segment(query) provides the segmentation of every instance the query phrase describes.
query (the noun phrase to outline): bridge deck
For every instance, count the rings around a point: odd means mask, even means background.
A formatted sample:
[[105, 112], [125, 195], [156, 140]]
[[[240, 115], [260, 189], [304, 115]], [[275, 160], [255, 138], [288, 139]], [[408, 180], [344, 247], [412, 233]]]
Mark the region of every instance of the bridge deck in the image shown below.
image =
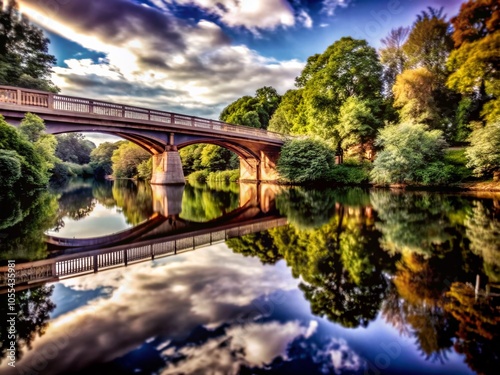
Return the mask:
[[251, 127], [229, 124], [224, 122], [170, 112], [138, 107], [90, 99], [56, 94], [42, 91], [6, 86], [0, 86], [0, 109], [18, 109], [24, 112], [36, 112], [36, 109], [44, 109], [51, 114], [71, 114], [80, 115], [85, 114], [104, 119], [119, 119], [134, 122], [140, 121], [157, 125], [181, 126], [185, 128], [197, 129], [217, 133], [222, 132], [228, 135], [240, 136], [245, 135], [264, 140], [273, 140], [282, 141], [285, 136], [281, 134]]

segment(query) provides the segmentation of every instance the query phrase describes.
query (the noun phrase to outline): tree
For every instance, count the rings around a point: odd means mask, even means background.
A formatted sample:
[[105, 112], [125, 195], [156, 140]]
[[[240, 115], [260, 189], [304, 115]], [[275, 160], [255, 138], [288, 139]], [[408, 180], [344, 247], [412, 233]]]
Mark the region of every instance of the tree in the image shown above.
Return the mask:
[[[0, 149], [5, 151], [2, 155], [4, 166], [9, 165], [9, 168], [13, 168], [9, 174], [9, 185], [14, 190], [21, 192], [27, 192], [34, 188], [45, 186], [49, 179], [49, 175], [47, 162], [42, 156], [38, 154], [34, 144], [28, 141], [26, 137], [13, 126], [7, 124], [3, 116], [0, 114]], [[17, 163], [21, 165], [21, 175], [16, 179], [17, 174], [15, 171]]]
[[380, 60], [384, 67], [383, 79], [385, 88], [385, 92], [387, 96], [392, 96], [392, 88], [396, 80], [396, 77], [403, 72], [407, 63], [407, 57], [403, 49], [403, 45], [407, 38], [410, 31], [410, 27], [399, 27], [396, 29], [392, 29], [386, 38], [383, 38], [381, 41], [384, 47], [379, 50]]
[[43, 31], [31, 23], [27, 17], [19, 12], [18, 6], [16, 0], [7, 0], [6, 4], [0, 0], [0, 84], [5, 85], [9, 85], [55, 92], [60, 91], [50, 80], [50, 76], [52, 67], [56, 62], [56, 58], [48, 53], [48, 48], [49, 40], [43, 35]]
[[327, 177], [329, 169], [333, 167], [334, 163], [334, 158], [333, 151], [322, 141], [309, 138], [303, 139], [295, 139], [288, 141], [283, 145], [277, 165], [277, 169], [281, 177], [289, 181], [297, 183], [303, 183], [323, 180]]
[[236, 164], [234, 158], [236, 155], [227, 149], [216, 145], [211, 145], [209, 144], [204, 146], [201, 152], [201, 156], [200, 165], [202, 168], [211, 172], [233, 169], [239, 168], [236, 160]]
[[467, 167], [471, 167], [476, 175], [493, 174], [495, 182], [496, 181], [500, 180], [500, 121], [484, 126], [478, 123], [472, 132], [469, 138], [470, 146], [466, 149], [465, 154], [468, 160]]
[[107, 142], [101, 143], [98, 147], [92, 150], [90, 154], [90, 166], [93, 168], [95, 176], [98, 178], [103, 178], [108, 175], [113, 175], [113, 169], [112, 167], [113, 163], [111, 159], [114, 151], [120, 147], [126, 141], [120, 141], [115, 143]]
[[19, 129], [20, 133], [29, 141], [33, 144], [35, 151], [42, 161], [42, 169], [43, 173], [49, 176], [51, 172], [49, 172], [57, 161], [57, 157], [55, 155], [57, 141], [54, 135], [45, 133], [45, 125], [43, 121], [39, 116], [27, 112], [20, 124]]
[[397, 76], [396, 81], [393, 87], [394, 99], [394, 106], [400, 109], [400, 116], [403, 121], [413, 121], [426, 124], [434, 127], [438, 127], [441, 120], [434, 96], [434, 92], [437, 88], [438, 84], [436, 76], [425, 67], [415, 68], [417, 69], [406, 70], [401, 74]]
[[460, 48], [466, 42], [471, 43], [475, 42], [500, 29], [500, 4], [495, 0], [470, 0], [461, 4], [459, 14], [451, 19], [454, 31], [452, 37], [456, 48]]
[[255, 97], [247, 96], [243, 96], [224, 108], [219, 117], [221, 121], [258, 128], [267, 129], [270, 119], [276, 110], [281, 100], [275, 89], [268, 86], [266, 86], [256, 90]]
[[119, 146], [113, 153], [113, 155], [111, 159], [113, 163], [112, 167], [114, 176], [120, 178], [132, 178], [137, 176], [137, 166], [142, 162], [149, 159], [151, 154], [132, 142], [127, 141]]
[[57, 137], [58, 142], [56, 152], [56, 156], [63, 161], [68, 162], [75, 163], [80, 165], [89, 163], [92, 157], [90, 157], [92, 150], [96, 148], [96, 145], [90, 141], [85, 139], [84, 135], [80, 133], [71, 133], [67, 134], [64, 134]]
[[298, 120], [301, 115], [300, 108], [302, 104], [302, 90], [298, 89], [299, 90], [288, 90], [283, 96], [281, 102], [271, 118], [269, 124], [268, 130], [285, 134], [291, 134], [294, 132], [293, 128], [296, 127]]
[[374, 166], [371, 173], [372, 180], [376, 183], [386, 184], [399, 183], [422, 182], [422, 171], [429, 167], [431, 163], [443, 160], [444, 149], [447, 145], [440, 130], [429, 130], [425, 125], [406, 122], [397, 125], [388, 126], [380, 131], [375, 144], [384, 148], [377, 156], [374, 162]]
[[453, 46], [449, 24], [442, 13], [443, 7], [439, 10], [429, 7], [428, 11], [424, 11], [417, 17], [417, 21], [414, 23], [408, 38], [403, 46], [403, 50], [406, 54], [408, 58], [408, 62], [407, 67], [412, 68], [424, 67], [438, 77], [446, 75], [446, 60]]
[[452, 73], [448, 78], [447, 82], [447, 86], [452, 89], [465, 95], [468, 95], [483, 104], [482, 115], [486, 121], [491, 122], [496, 121], [500, 116], [500, 75], [498, 67], [500, 66], [500, 30], [496, 32], [476, 41], [463, 43], [458, 49], [452, 52], [448, 61], [448, 66]]
[[[325, 52], [319, 56], [309, 60], [299, 81], [303, 88], [303, 105], [301, 109], [305, 114], [304, 128], [299, 130], [295, 128], [294, 133], [316, 135], [330, 143], [341, 152], [342, 146], [342, 141], [339, 116], [341, 107], [347, 99], [354, 96], [365, 103], [374, 116], [370, 119], [377, 119], [380, 112], [382, 84], [381, 78], [382, 68], [375, 50], [364, 40], [358, 40], [348, 37], [344, 37], [329, 46]], [[373, 129], [378, 123], [368, 123]]]

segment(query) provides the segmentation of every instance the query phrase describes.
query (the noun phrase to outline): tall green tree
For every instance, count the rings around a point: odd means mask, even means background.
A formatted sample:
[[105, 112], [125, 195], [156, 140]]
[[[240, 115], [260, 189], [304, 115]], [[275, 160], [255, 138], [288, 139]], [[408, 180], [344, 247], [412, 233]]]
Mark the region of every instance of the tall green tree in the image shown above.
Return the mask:
[[377, 122], [364, 124], [373, 128], [377, 127], [381, 112], [382, 74], [382, 68], [375, 50], [364, 40], [358, 40], [348, 37], [344, 37], [334, 43], [321, 55], [309, 60], [297, 82], [303, 86], [304, 109], [305, 113], [305, 133], [319, 136], [336, 147], [341, 154], [343, 150], [342, 145], [341, 122], [339, 117], [342, 105], [351, 97], [356, 97], [363, 102], [373, 115], [369, 118]]
[[8, 0], [5, 2], [0, 0], [0, 84], [57, 92], [60, 90], [51, 82], [50, 77], [52, 67], [56, 62], [56, 58], [48, 53], [49, 40], [44, 35], [42, 30], [31, 23], [27, 16], [19, 12], [18, 6], [16, 0]]
[[281, 102], [270, 120], [268, 130], [285, 134], [290, 134], [295, 133], [295, 129], [301, 128], [300, 121], [303, 117], [303, 113], [301, 110], [303, 100], [302, 95], [303, 90], [299, 89], [295, 90], [292, 89], [287, 91], [283, 96]]

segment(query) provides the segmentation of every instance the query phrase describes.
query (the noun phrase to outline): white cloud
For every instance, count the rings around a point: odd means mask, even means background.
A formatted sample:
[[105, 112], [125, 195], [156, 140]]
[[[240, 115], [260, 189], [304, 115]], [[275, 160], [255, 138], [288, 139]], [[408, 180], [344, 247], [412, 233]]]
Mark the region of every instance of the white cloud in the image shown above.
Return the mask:
[[[67, 67], [54, 68], [53, 80], [62, 90], [62, 94], [89, 97], [215, 118], [226, 105], [244, 95], [253, 95], [256, 89], [265, 86], [273, 86], [281, 93], [293, 87], [295, 77], [299, 74], [305, 64], [296, 60], [280, 61], [264, 57], [243, 45], [233, 45], [219, 26], [212, 22], [202, 20], [196, 23], [176, 18], [167, 11], [162, 11], [123, 0], [91, 1], [73, 0], [52, 11], [47, 10], [41, 2], [21, 2], [22, 9], [42, 26], [85, 47], [106, 54], [106, 59], [95, 62], [85, 59], [71, 59], [66, 61]], [[290, 18], [285, 2], [263, 2], [257, 7], [251, 7], [243, 1], [234, 9], [236, 3], [227, 1], [224, 17], [235, 25], [241, 20], [260, 22], [262, 26], [276, 24], [291, 25], [294, 18]], [[204, 6], [216, 6], [214, 1], [206, 0]], [[301, 14], [303, 24], [309, 23], [305, 14]], [[261, 12], [270, 14], [268, 18], [262, 17]], [[276, 13], [271, 12], [271, 8], [280, 10]]]
[[192, 5], [200, 8], [218, 17], [222, 23], [230, 27], [243, 27], [253, 31], [260, 29], [272, 30], [278, 27], [290, 27], [295, 25], [297, 20], [306, 27], [311, 27], [312, 22], [308, 14], [303, 10], [295, 11], [288, 1], [284, 0], [163, 0], [167, 3], [173, 3], [183, 5]]
[[326, 13], [329, 16], [333, 16], [337, 8], [345, 8], [350, 4], [351, 0], [323, 0], [322, 3], [322, 12]]

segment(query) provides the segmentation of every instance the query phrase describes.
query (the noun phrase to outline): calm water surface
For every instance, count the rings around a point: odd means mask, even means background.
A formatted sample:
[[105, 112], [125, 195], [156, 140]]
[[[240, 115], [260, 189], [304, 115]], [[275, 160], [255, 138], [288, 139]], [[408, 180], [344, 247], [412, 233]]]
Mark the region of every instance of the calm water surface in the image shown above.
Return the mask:
[[[2, 331], [2, 356], [0, 373], [77, 374], [496, 374], [500, 364], [500, 197], [427, 193], [398, 193], [382, 190], [365, 191], [357, 188], [332, 190], [272, 189], [261, 187], [256, 196], [261, 211], [255, 217], [272, 214], [287, 217], [288, 224], [176, 255], [17, 291], [17, 357], [15, 369], [7, 367], [6, 336]], [[50, 255], [39, 234], [50, 229], [56, 235], [92, 237], [102, 228], [108, 234], [138, 225], [156, 212], [186, 223], [208, 223], [230, 216], [247, 202], [248, 189], [242, 186], [187, 186], [172, 205], [172, 195], [155, 192], [147, 185], [124, 181], [101, 184], [81, 181], [49, 195], [41, 194], [39, 202], [19, 205], [23, 219], [1, 229], [2, 259], [35, 260]], [[6, 311], [6, 295], [2, 293], [0, 310]]]

